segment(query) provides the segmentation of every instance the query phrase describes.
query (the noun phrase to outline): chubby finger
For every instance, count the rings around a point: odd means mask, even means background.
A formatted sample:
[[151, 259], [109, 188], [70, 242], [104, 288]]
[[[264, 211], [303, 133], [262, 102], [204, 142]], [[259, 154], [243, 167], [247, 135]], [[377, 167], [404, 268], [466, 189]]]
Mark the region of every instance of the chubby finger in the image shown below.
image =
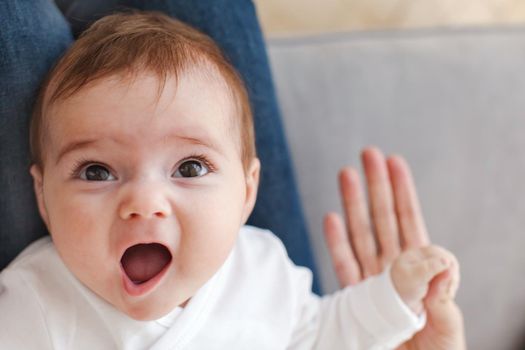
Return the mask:
[[457, 258], [450, 252], [443, 248], [436, 246], [432, 246], [422, 249], [435, 249], [442, 258], [446, 260], [448, 268], [445, 273], [441, 274], [435, 278], [432, 282], [431, 287], [435, 284], [439, 285], [438, 291], [440, 291], [441, 297], [445, 296], [451, 299], [455, 299], [460, 282], [460, 275], [459, 264]]
[[372, 147], [368, 147], [362, 153], [362, 161], [366, 175], [372, 220], [376, 233], [381, 259], [384, 265], [391, 263], [399, 254], [400, 250], [399, 233], [394, 203], [393, 190], [390, 181], [388, 170], [384, 156], [379, 149]]
[[442, 256], [434, 256], [426, 257], [417, 250], [403, 252], [392, 266], [391, 273], [392, 281], [401, 298], [414, 312], [419, 313], [422, 307], [422, 301], [428, 293], [430, 282], [439, 275], [447, 271], [449, 264]]
[[439, 257], [430, 257], [419, 262], [413, 265], [408, 268], [412, 271], [408, 272], [421, 283], [428, 283], [437, 276], [441, 273], [447, 271], [449, 264], [445, 258]]
[[349, 239], [354, 249], [355, 255], [361, 270], [361, 277], [366, 278], [380, 273], [381, 269], [379, 265], [376, 243], [373, 235], [365, 197], [362, 188], [357, 171], [352, 168], [348, 167], [342, 169], [339, 174], [340, 193], [342, 198]]
[[419, 254], [426, 258], [437, 257], [443, 258], [447, 263], [451, 270], [454, 274], [454, 276], [459, 275], [459, 264], [457, 259], [453, 253], [442, 247], [437, 245], [429, 245], [413, 250]]
[[428, 295], [434, 295], [438, 290], [443, 297], [443, 284], [446, 284], [446, 292], [453, 300], [459, 286], [460, 275], [459, 272], [459, 264], [455, 256], [447, 250], [441, 247], [435, 245], [431, 245], [417, 249], [409, 250], [402, 254], [401, 265], [410, 266], [419, 266], [420, 272], [420, 278], [426, 283], [430, 282], [429, 291]]
[[331, 258], [334, 269], [340, 285], [342, 287], [359, 283], [362, 280], [359, 263], [356, 259], [351, 246], [342, 220], [338, 214], [334, 213], [328, 213], [324, 219], [324, 229], [325, 239]]
[[387, 165], [394, 196], [397, 219], [401, 233], [401, 238], [403, 249], [409, 249], [424, 246], [430, 243], [426, 227], [421, 210], [414, 182], [408, 165], [402, 157], [398, 156], [390, 156], [387, 160]]

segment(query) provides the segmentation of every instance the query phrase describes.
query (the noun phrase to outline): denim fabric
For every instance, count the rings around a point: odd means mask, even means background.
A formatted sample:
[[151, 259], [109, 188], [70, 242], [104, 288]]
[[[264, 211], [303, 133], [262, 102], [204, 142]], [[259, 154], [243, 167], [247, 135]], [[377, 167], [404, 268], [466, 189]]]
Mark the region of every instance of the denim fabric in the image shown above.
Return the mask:
[[29, 172], [29, 158], [28, 125], [34, 99], [41, 82], [52, 65], [72, 41], [72, 36], [67, 22], [58, 9], [47, 0], [19, 1], [0, 1], [0, 269], [6, 266], [25, 246], [46, 233], [44, 226], [39, 217], [33, 192], [32, 182]]
[[[125, 1], [121, 0], [71, 1], [64, 0], [57, 2], [71, 24], [71, 28], [55, 6], [50, 1], [40, 0], [29, 3], [24, 1], [9, 0], [0, 3], [0, 78], [0, 123], [1, 127], [0, 170], [1, 191], [0, 218], [1, 225], [0, 238], [0, 268], [4, 267], [24, 246], [45, 232], [35, 209], [28, 169], [27, 124], [36, 89], [42, 78], [60, 53], [69, 45], [72, 39], [72, 32], [77, 35], [94, 20], [117, 9], [126, 8], [160, 11], [194, 26], [211, 36], [219, 45], [243, 78], [248, 89], [254, 113], [257, 151], [262, 164], [261, 180], [257, 202], [248, 223], [259, 227], [271, 229], [284, 243], [292, 260], [298, 265], [307, 266], [315, 272], [315, 268], [286, 140], [273, 86], [266, 50], [253, 3], [248, 0], [204, 0], [200, 1], [170, 0]], [[314, 291], [319, 292], [318, 280], [314, 277]]]

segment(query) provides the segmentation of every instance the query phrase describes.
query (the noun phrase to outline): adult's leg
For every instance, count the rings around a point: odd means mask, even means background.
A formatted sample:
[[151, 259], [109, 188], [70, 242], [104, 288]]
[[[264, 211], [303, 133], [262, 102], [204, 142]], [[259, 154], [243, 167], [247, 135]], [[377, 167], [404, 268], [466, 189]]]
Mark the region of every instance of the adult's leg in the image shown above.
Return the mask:
[[46, 233], [45, 227], [39, 217], [33, 192], [32, 181], [29, 174], [29, 149], [28, 126], [33, 103], [40, 84], [51, 66], [72, 41], [69, 26], [53, 3], [48, 0], [34, 0], [29, 2], [24, 0], [5, 0], [0, 2], [0, 188], [0, 270], [4, 267], [28, 244]]
[[[308, 267], [315, 271], [315, 267], [291, 162], [275, 94], [264, 42], [252, 0], [241, 0], [110, 0], [103, 8], [99, 8], [98, 15], [109, 12], [108, 8], [114, 5], [136, 9], [160, 11], [185, 22], [203, 31], [215, 40], [242, 76], [248, 89], [254, 113], [257, 149], [262, 165], [261, 181], [256, 206], [249, 220], [250, 224], [271, 230], [282, 239], [292, 260], [297, 264]], [[97, 17], [92, 15], [83, 15], [86, 4], [78, 0], [79, 5], [72, 5], [66, 15], [75, 19], [74, 28], [79, 31], [82, 25]], [[314, 290], [319, 291], [318, 279], [314, 278]]]

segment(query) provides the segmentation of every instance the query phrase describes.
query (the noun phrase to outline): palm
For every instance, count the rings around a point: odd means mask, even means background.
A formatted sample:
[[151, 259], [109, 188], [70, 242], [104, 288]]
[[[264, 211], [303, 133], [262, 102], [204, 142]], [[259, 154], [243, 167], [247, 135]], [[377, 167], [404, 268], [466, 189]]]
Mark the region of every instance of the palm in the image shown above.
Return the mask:
[[[339, 282], [342, 287], [357, 283], [373, 275], [378, 274], [404, 250], [425, 246], [430, 243], [419, 205], [415, 188], [408, 166], [401, 157], [391, 157], [386, 160], [379, 150], [370, 148], [363, 151], [362, 160], [365, 172], [370, 204], [368, 210], [357, 172], [351, 168], [342, 169], [339, 180], [344, 209], [346, 226], [338, 215], [333, 213], [325, 216], [325, 236]], [[452, 299], [444, 300], [441, 286], [452, 279], [450, 273], [437, 276], [432, 282], [424, 302], [427, 315], [427, 322], [424, 328], [408, 341], [397, 348], [397, 350], [439, 350], [464, 349], [463, 321], [460, 310]]]

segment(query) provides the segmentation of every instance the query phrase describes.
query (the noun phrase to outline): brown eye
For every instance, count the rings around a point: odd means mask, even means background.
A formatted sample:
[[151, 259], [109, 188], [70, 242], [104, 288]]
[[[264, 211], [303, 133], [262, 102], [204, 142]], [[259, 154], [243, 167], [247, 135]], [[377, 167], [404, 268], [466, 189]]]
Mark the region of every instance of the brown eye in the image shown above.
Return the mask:
[[208, 168], [200, 162], [195, 160], [190, 160], [182, 163], [174, 174], [173, 177], [181, 177], [185, 178], [192, 177], [197, 177], [205, 175], [209, 172]]
[[80, 178], [87, 181], [111, 181], [116, 179], [106, 167], [98, 164], [94, 164], [86, 167], [80, 173]]

